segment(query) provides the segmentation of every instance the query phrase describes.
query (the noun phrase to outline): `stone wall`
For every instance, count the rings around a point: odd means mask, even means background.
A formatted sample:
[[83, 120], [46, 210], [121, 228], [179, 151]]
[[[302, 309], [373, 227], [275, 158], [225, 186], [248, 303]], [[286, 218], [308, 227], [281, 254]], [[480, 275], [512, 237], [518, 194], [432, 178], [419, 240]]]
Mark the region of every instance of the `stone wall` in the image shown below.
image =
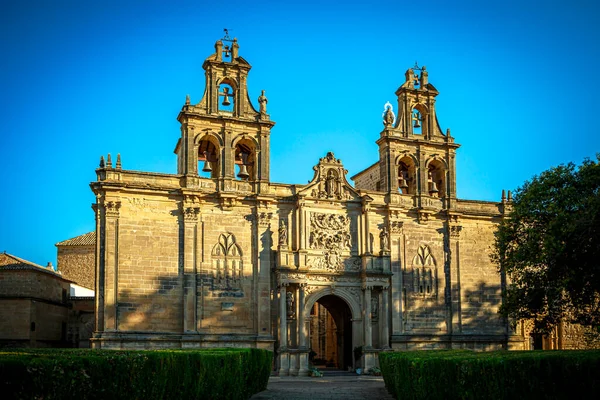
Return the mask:
[[368, 190], [372, 191], [381, 190], [380, 184], [380, 168], [378, 163], [371, 166], [365, 170], [358, 174], [352, 177], [352, 179], [357, 189]]
[[95, 246], [57, 246], [57, 269], [62, 273], [63, 277], [72, 281], [79, 285], [89, 289], [94, 289], [95, 281]]
[[34, 347], [57, 346], [64, 345], [66, 334], [68, 315], [68, 293], [69, 283], [53, 273], [44, 271], [37, 271], [30, 269], [23, 269], [19, 270], [0, 270], [0, 345]]

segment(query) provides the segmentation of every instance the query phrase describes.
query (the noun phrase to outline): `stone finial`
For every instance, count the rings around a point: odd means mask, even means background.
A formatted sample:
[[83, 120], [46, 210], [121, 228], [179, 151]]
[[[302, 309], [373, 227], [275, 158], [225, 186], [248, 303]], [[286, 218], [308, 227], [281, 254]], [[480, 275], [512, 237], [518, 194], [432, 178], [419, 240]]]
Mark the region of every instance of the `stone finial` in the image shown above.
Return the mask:
[[108, 168], [112, 168], [112, 162], [111, 155], [109, 152], [107, 156], [106, 167]]
[[408, 85], [411, 89], [414, 85], [414, 72], [412, 68], [409, 68], [405, 73], [406, 84], [407, 82], [408, 84]]
[[190, 96], [188, 93], [186, 96], [185, 105], [190, 105]]
[[116, 165], [116, 169], [120, 170], [122, 168], [121, 164], [121, 160], [120, 153], [118, 153], [117, 156]]
[[101, 154], [99, 166], [101, 168], [105, 168], [105, 162], [103, 154], [102, 156]]
[[451, 132], [450, 128], [447, 128], [446, 133], [446, 135], [449, 139], [451, 136]]
[[52, 262], [48, 262], [46, 266], [47, 269], [53, 270], [54, 268]]
[[508, 194], [508, 198], [506, 199], [510, 202], [514, 201], [513, 200], [512, 193], [509, 189]]
[[421, 70], [420, 82], [420, 86], [421, 88], [425, 88], [428, 83], [428, 73], [426, 70], [426, 66], [423, 66]]
[[506, 193], [504, 189], [503, 188], [501, 198], [502, 202], [506, 201]]

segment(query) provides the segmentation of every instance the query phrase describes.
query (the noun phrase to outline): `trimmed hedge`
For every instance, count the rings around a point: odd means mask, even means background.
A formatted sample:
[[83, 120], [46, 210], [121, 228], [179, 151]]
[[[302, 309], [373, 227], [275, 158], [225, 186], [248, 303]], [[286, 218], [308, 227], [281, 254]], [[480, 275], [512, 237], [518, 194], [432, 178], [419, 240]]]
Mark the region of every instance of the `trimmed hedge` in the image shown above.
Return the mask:
[[266, 389], [272, 365], [273, 352], [256, 349], [217, 349], [136, 351], [45, 349], [0, 350], [0, 391], [2, 399], [113, 399], [134, 400], [161, 399], [247, 399], [254, 394]]
[[475, 352], [464, 350], [439, 350], [433, 351], [393, 352], [378, 354], [383, 377], [388, 391], [398, 399], [567, 399], [584, 392], [596, 397], [600, 392], [600, 351], [517, 351]]

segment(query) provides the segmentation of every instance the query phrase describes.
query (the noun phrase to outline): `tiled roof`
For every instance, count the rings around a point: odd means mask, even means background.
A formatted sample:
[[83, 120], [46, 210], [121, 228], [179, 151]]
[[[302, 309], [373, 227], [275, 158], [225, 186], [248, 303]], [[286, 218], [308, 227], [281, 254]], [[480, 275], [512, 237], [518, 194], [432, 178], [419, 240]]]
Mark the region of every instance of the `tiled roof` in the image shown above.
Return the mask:
[[29, 261], [20, 258], [5, 252], [0, 253], [0, 270], [32, 270], [40, 272], [48, 273], [70, 282], [70, 281], [62, 277], [60, 273], [51, 268], [47, 268]]
[[96, 233], [97, 232], [93, 231], [88, 233], [63, 241], [56, 243], [56, 246], [88, 246], [95, 245], [96, 241]]

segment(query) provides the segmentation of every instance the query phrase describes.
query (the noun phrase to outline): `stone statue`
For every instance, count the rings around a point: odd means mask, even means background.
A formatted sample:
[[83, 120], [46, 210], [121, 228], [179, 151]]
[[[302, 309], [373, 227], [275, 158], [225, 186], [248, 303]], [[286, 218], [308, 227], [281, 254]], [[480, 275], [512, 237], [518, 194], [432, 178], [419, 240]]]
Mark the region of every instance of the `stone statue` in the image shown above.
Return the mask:
[[291, 319], [294, 315], [294, 297], [293, 293], [288, 291], [286, 294], [287, 317]]
[[283, 219], [280, 221], [279, 232], [279, 245], [282, 246], [287, 246], [287, 227]]
[[381, 250], [384, 251], [389, 251], [389, 234], [386, 227], [383, 227], [382, 231], [380, 232]]
[[334, 196], [336, 192], [335, 183], [335, 178], [333, 170], [329, 170], [326, 180], [325, 185], [326, 192], [329, 197], [330, 197]]
[[388, 102], [386, 102], [385, 106], [384, 104], [383, 124], [387, 127], [393, 124], [395, 119], [395, 114], [394, 114], [392, 105]]
[[262, 90], [261, 94], [258, 99], [259, 105], [259, 110], [261, 115], [265, 115], [267, 112], [267, 106], [268, 100], [266, 96], [265, 95], [265, 90]]
[[378, 319], [379, 303], [378, 297], [377, 296], [373, 296], [371, 299], [371, 318], [374, 319]]

